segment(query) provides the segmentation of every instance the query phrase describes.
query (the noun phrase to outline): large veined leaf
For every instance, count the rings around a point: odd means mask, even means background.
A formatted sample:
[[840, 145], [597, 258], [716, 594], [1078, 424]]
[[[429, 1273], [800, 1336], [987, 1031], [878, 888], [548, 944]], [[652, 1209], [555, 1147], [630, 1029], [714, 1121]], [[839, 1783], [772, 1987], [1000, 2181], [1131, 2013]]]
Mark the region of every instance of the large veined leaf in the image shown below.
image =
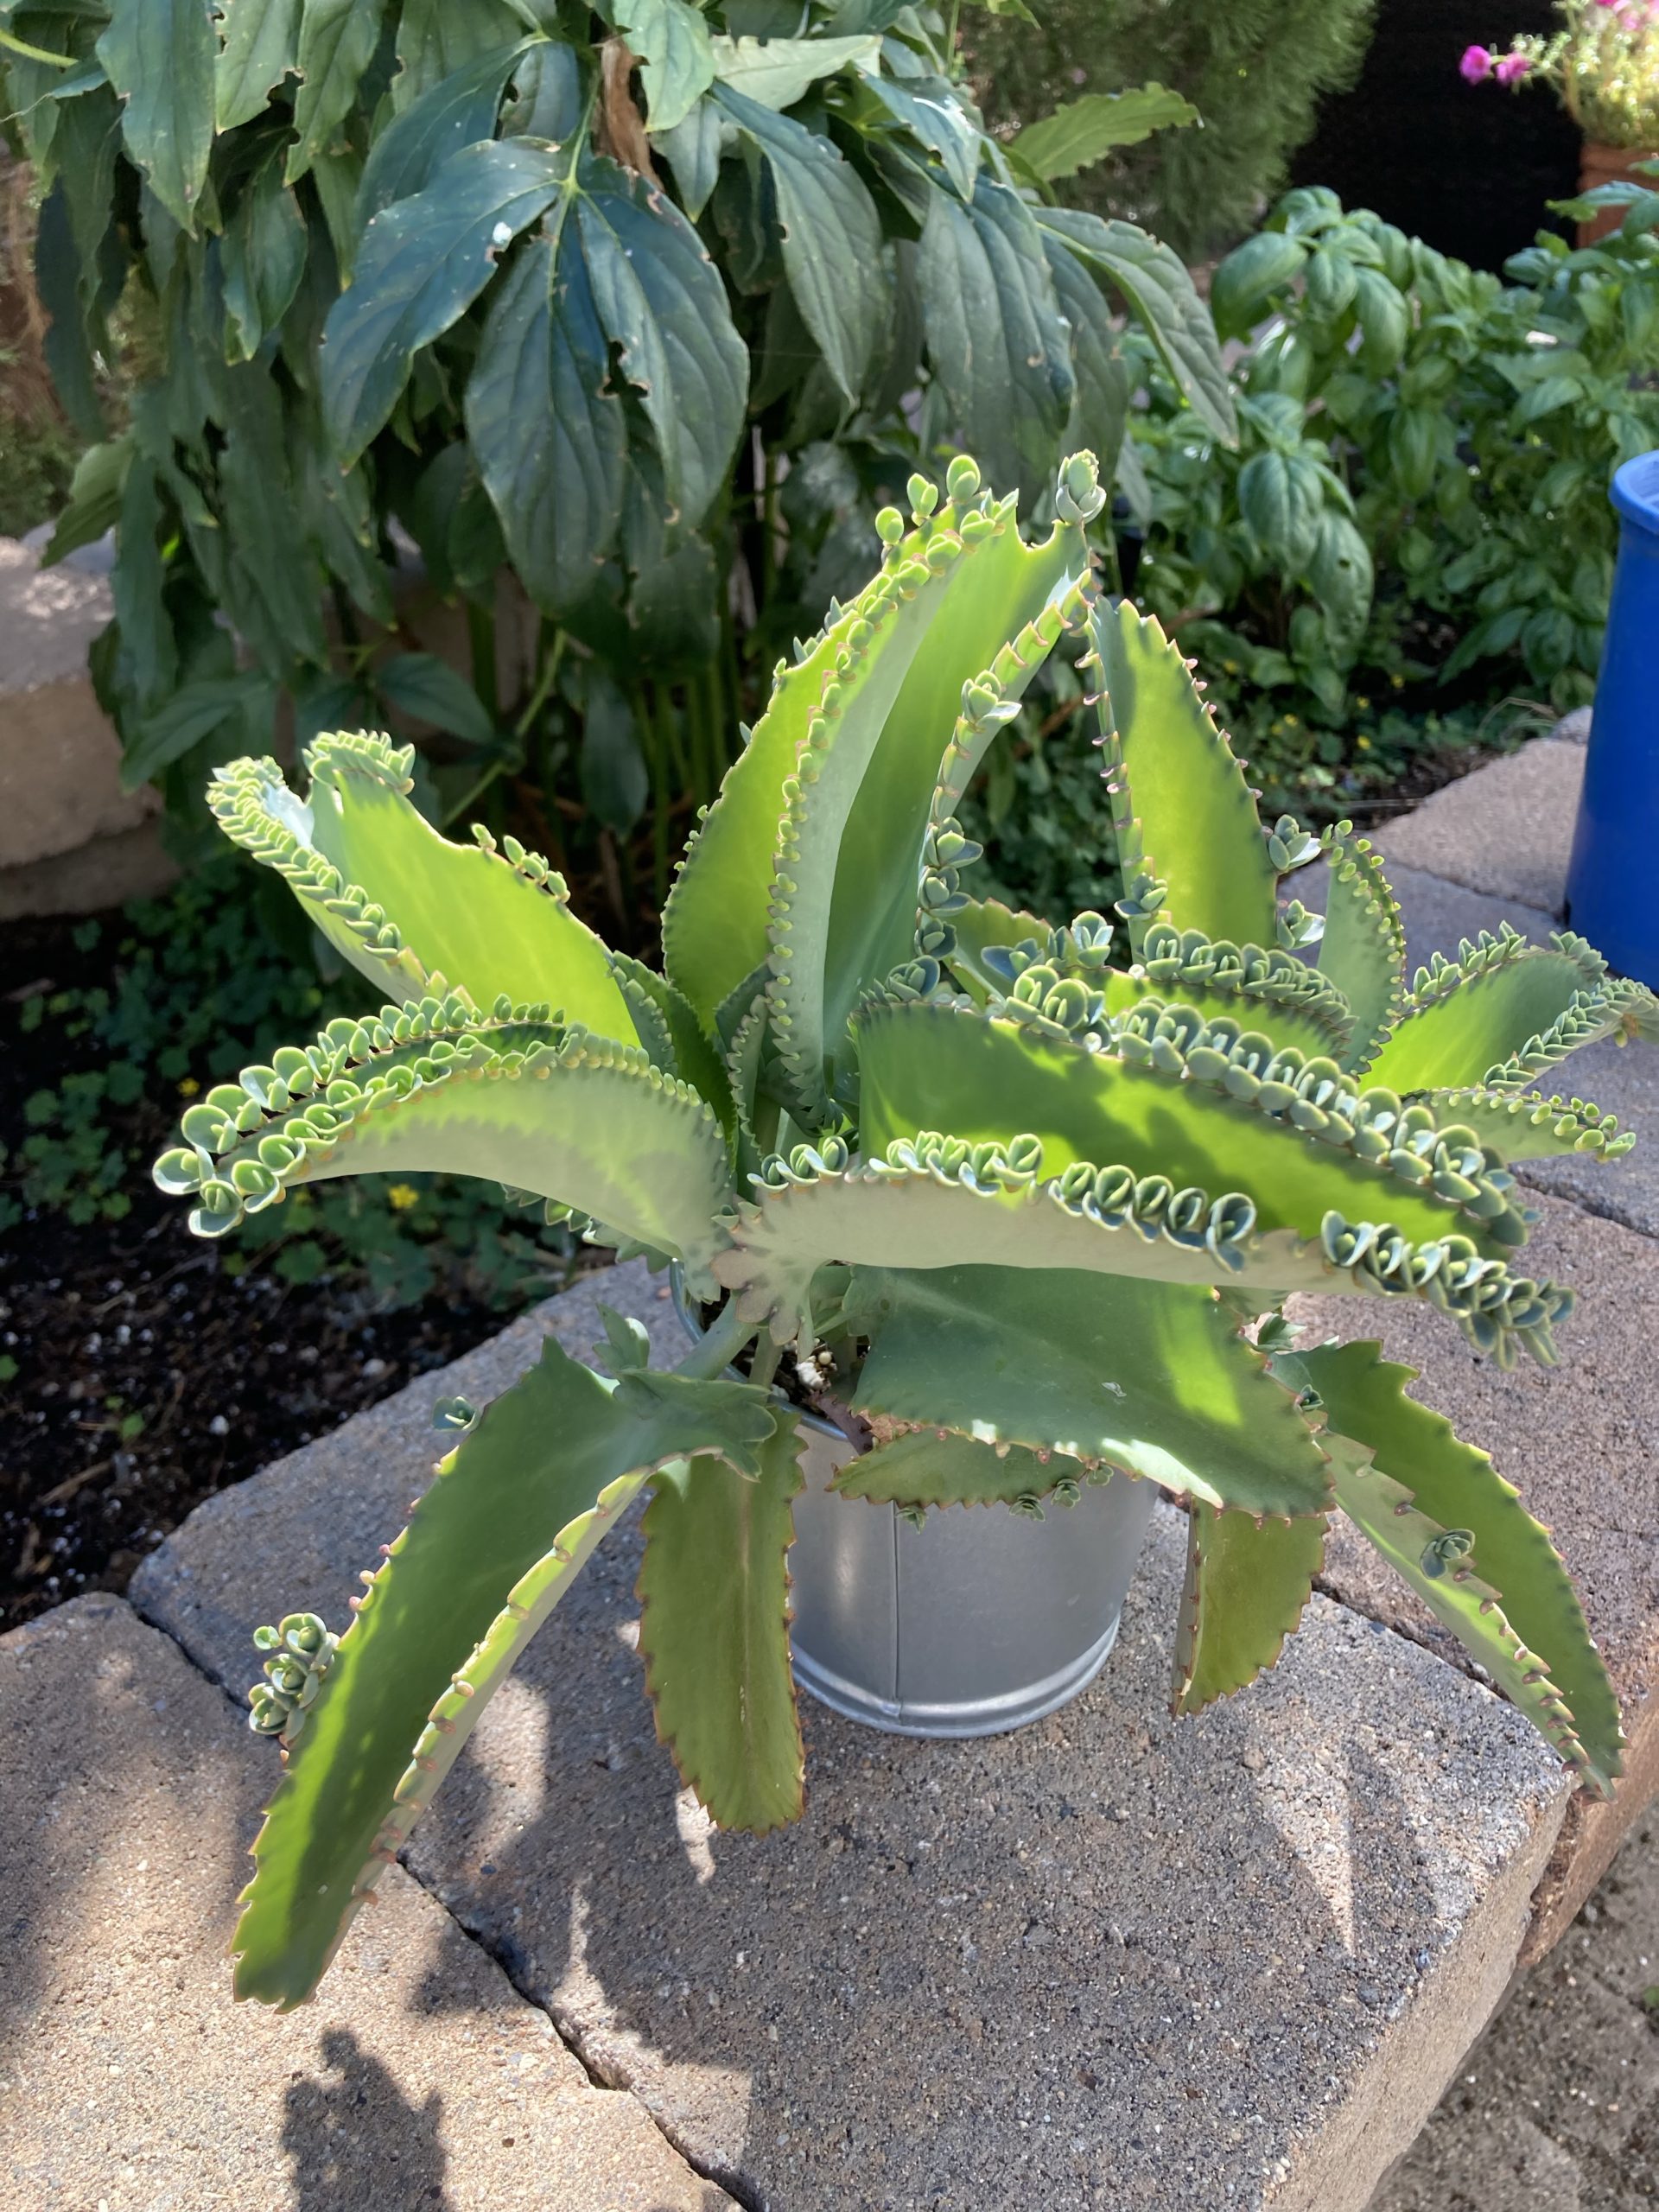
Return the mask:
[[759, 1478], [741, 1472], [729, 1459], [708, 1456], [673, 1462], [658, 1474], [642, 1524], [645, 1542], [637, 1591], [643, 1605], [639, 1639], [660, 1738], [671, 1749], [682, 1777], [721, 1827], [763, 1834], [799, 1816], [803, 1806], [804, 1757], [789, 1652], [786, 1552], [794, 1537], [791, 1502], [803, 1486], [798, 1417], [778, 1408], [774, 1434], [758, 1448]]
[[1335, 1452], [1338, 1502], [1439, 1618], [1599, 1794], [1611, 1795], [1624, 1745], [1618, 1702], [1565, 1567], [1544, 1529], [1524, 1510], [1516, 1491], [1499, 1476], [1486, 1454], [1459, 1440], [1446, 1419], [1404, 1395], [1416, 1370], [1381, 1360], [1376, 1344], [1359, 1343], [1289, 1355], [1276, 1363], [1289, 1380], [1309, 1382], [1326, 1406], [1330, 1433], [1362, 1448], [1357, 1452]]
[[569, 164], [554, 149], [522, 140], [467, 145], [451, 158], [425, 191], [381, 211], [365, 230], [353, 280], [328, 312], [321, 359], [325, 417], [342, 463], [354, 461], [384, 424], [406, 383], [415, 353], [448, 330], [491, 279], [501, 251], [553, 201]]
[[1117, 331], [1107, 298], [1098, 283], [1055, 234], [1043, 230], [1040, 234], [1060, 311], [1070, 327], [1076, 389], [1062, 443], [1067, 451], [1086, 447], [1097, 456], [1103, 481], [1111, 481], [1123, 443], [1133, 382], [1120, 350]]
[[1033, 211], [1007, 188], [982, 172], [969, 205], [937, 188], [931, 196], [920, 245], [918, 277], [930, 353], [963, 445], [982, 458], [994, 480], [1018, 486], [1028, 498], [1036, 495], [1054, 467], [1076, 389], [1068, 335]]
[[238, 1084], [219, 1085], [181, 1118], [182, 1145], [164, 1154], [153, 1172], [159, 1188], [196, 1199], [190, 1226], [201, 1236], [223, 1236], [302, 1183], [359, 1173], [443, 1172], [492, 1181], [594, 1220], [617, 1239], [683, 1261], [699, 1295], [713, 1287], [707, 1262], [721, 1236], [714, 1219], [730, 1201], [730, 1163], [722, 1128], [703, 1101], [638, 1051], [567, 1031], [536, 1006], [480, 1017], [456, 995], [388, 1007], [375, 1021], [339, 1020], [305, 1052], [283, 1047], [270, 1065], [245, 1071]]
[[1186, 1572], [1178, 1626], [1173, 1705], [1178, 1713], [1189, 1713], [1245, 1686], [1277, 1661], [1286, 1637], [1296, 1629], [1323, 1561], [1326, 1520], [1318, 1513], [1286, 1522], [1259, 1522], [1249, 1515], [1196, 1502], [1190, 1511]]
[[[1157, 621], [1125, 601], [1096, 604], [1090, 619], [1090, 635], [1100, 661], [1101, 728], [1112, 742], [1108, 764], [1122, 861], [1127, 879], [1143, 859], [1154, 878], [1167, 887], [1166, 907], [1177, 926], [1240, 944], [1273, 945], [1276, 941], [1276, 875], [1262, 832], [1255, 798], [1224, 734], [1196, 689], [1184, 658]], [[1138, 830], [1139, 853], [1127, 831], [1131, 822]]]
[[1534, 1037], [1546, 1033], [1589, 988], [1592, 981], [1580, 962], [1567, 953], [1524, 946], [1511, 939], [1504, 942], [1509, 956], [1482, 972], [1477, 969], [1431, 998], [1420, 991], [1408, 1002], [1404, 1014], [1375, 1056], [1370, 1071], [1372, 1079], [1406, 1092], [1478, 1084]]
[[971, 199], [984, 142], [976, 124], [965, 109], [957, 89], [944, 78], [927, 76], [903, 79], [874, 74], [863, 78], [862, 91], [918, 142], [937, 156], [950, 188], [964, 203]]
[[1086, 93], [1020, 131], [1009, 143], [1009, 150], [1030, 172], [1048, 183], [1068, 177], [1099, 161], [1114, 149], [1141, 143], [1157, 130], [1198, 123], [1198, 111], [1179, 94], [1155, 82], [1118, 93]]
[[830, 141], [721, 79], [709, 95], [754, 157], [765, 162], [776, 200], [785, 269], [796, 306], [837, 385], [850, 404], [857, 402], [887, 312], [888, 284], [880, 219], [865, 185]]
[[1281, 1517], [1324, 1511], [1331, 1496], [1326, 1459], [1287, 1389], [1277, 1383], [1209, 1289], [1120, 1281], [1058, 1269], [1042, 1272], [969, 1267], [923, 1271], [857, 1270], [849, 1298], [873, 1339], [854, 1398], [861, 1413], [962, 1429], [982, 1440], [1046, 1451], [1149, 1478], [1175, 1495]]
[[716, 76], [746, 99], [776, 111], [794, 105], [814, 83], [848, 67], [877, 66], [880, 49], [880, 34], [865, 33], [850, 36], [796, 38], [713, 37], [711, 48]]
[[480, 845], [461, 847], [442, 838], [408, 801], [410, 753], [400, 753], [385, 740], [321, 738], [310, 750], [312, 785], [304, 803], [289, 791], [275, 762], [244, 760], [219, 772], [209, 800], [227, 836], [284, 876], [301, 903], [346, 957], [372, 980], [424, 991], [442, 982], [487, 1007], [503, 994], [515, 1003], [545, 1002], [598, 1034], [632, 1044], [636, 1033], [603, 945], [568, 908], [562, 881], [531, 856]]
[[1157, 348], [1169, 375], [1195, 412], [1227, 443], [1236, 440], [1237, 429], [1230, 383], [1210, 315], [1179, 257], [1167, 246], [1128, 222], [1103, 219], [1085, 211], [1042, 207], [1033, 211], [1036, 221], [1059, 235], [1075, 253], [1121, 292]]
[[703, 13], [689, 0], [615, 0], [614, 20], [640, 61], [649, 129], [660, 131], [673, 129], [683, 121], [715, 77], [715, 55]]
[[219, 132], [228, 131], [264, 111], [272, 92], [297, 65], [302, 0], [220, 0], [222, 43], [217, 57], [214, 75], [215, 122]]
[[439, 87], [469, 70], [482, 58], [504, 48], [527, 29], [551, 28], [537, 20], [537, 10], [507, 0], [467, 0], [458, 6], [454, 0], [400, 0], [396, 49], [398, 66], [391, 87], [392, 105], [400, 117]]
[[363, 227], [385, 208], [424, 190], [445, 162], [462, 148], [491, 138], [505, 88], [516, 64], [540, 41], [519, 39], [480, 54], [445, 76], [406, 105], [374, 141], [365, 165], [357, 200], [358, 220]]
[[253, 1852], [257, 1867], [233, 1941], [236, 1993], [289, 2009], [311, 1995], [356, 1912], [461, 1749], [493, 1690], [650, 1474], [708, 1454], [754, 1478], [774, 1421], [764, 1392], [743, 1385], [634, 1373], [611, 1385], [570, 1359], [550, 1335], [538, 1365], [486, 1410], [449, 1457], [365, 1588], [294, 1744]]
[[186, 231], [194, 231], [197, 203], [205, 181], [214, 130], [214, 73], [217, 44], [210, 0], [111, 0], [108, 27], [98, 40], [96, 51], [108, 79], [124, 102], [122, 125], [126, 148], [159, 201]]
[[592, 590], [598, 564], [614, 544], [626, 487], [626, 432], [610, 359], [615, 348], [622, 379], [634, 388], [656, 442], [664, 498], [690, 524], [701, 520], [723, 480], [744, 419], [748, 355], [733, 325], [721, 280], [686, 218], [645, 181], [607, 159], [563, 156], [562, 192], [543, 235], [529, 243], [493, 305], [465, 400], [469, 438], [517, 567], [534, 596], [555, 612], [575, 606]]
[[305, 223], [295, 196], [283, 182], [280, 162], [274, 151], [240, 196], [220, 238], [220, 265], [226, 315], [226, 353], [232, 359], [251, 360], [267, 334], [279, 327], [304, 276], [308, 244]]
[[331, 147], [334, 135], [352, 108], [361, 79], [376, 52], [386, 0], [303, 0], [299, 36], [297, 63], [301, 83], [295, 102], [294, 118], [296, 137], [287, 159], [290, 182], [308, 172]]
[[944, 1130], [969, 1144], [1028, 1134], [1042, 1143], [1046, 1173], [1056, 1176], [1074, 1161], [1122, 1166], [1220, 1196], [1235, 1191], [1249, 1194], [1262, 1231], [1287, 1229], [1314, 1240], [1329, 1211], [1351, 1222], [1390, 1222], [1411, 1239], [1428, 1242], [1459, 1232], [1488, 1256], [1502, 1258], [1523, 1232], [1518, 1222], [1479, 1219], [1414, 1177], [1394, 1174], [1386, 1158], [1369, 1160], [1220, 1089], [1065, 1039], [1043, 1037], [1025, 1026], [954, 1006], [914, 1003], [868, 1007], [855, 1020], [861, 1071], [859, 1126], [867, 1154], [924, 1130]]

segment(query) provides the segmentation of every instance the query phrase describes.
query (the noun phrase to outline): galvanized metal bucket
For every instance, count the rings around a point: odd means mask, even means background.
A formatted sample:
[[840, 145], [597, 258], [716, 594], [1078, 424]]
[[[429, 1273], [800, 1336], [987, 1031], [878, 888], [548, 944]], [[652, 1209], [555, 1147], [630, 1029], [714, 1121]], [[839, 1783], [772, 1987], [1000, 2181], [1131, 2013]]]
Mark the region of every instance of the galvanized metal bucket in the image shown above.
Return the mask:
[[[1109, 1656], [1156, 1499], [1154, 1485], [1116, 1476], [1103, 1486], [1085, 1485], [1076, 1506], [1048, 1506], [1041, 1521], [1014, 1514], [1000, 1505], [933, 1511], [918, 1529], [890, 1506], [835, 1496], [829, 1484], [855, 1449], [837, 1428], [806, 1414], [805, 1489], [795, 1503], [796, 1542], [791, 1552], [793, 1665], [799, 1685], [835, 1711], [882, 1731], [921, 1737], [965, 1738], [1006, 1732], [1050, 1713], [1084, 1688]], [[690, 1332], [700, 1332], [675, 1282], [676, 1304]]]

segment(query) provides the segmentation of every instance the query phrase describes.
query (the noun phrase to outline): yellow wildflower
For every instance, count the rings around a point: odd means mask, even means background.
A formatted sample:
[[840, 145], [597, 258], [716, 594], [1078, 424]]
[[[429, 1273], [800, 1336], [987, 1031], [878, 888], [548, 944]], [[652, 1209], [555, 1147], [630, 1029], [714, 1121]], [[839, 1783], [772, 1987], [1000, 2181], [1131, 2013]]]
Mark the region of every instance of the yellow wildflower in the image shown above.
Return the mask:
[[187, 1077], [179, 1081], [177, 1086], [178, 1095], [188, 1099], [194, 1096], [199, 1092], [200, 1084], [196, 1078]]
[[394, 1210], [403, 1213], [418, 1205], [421, 1193], [415, 1187], [405, 1182], [398, 1181], [389, 1185], [387, 1191], [388, 1200]]

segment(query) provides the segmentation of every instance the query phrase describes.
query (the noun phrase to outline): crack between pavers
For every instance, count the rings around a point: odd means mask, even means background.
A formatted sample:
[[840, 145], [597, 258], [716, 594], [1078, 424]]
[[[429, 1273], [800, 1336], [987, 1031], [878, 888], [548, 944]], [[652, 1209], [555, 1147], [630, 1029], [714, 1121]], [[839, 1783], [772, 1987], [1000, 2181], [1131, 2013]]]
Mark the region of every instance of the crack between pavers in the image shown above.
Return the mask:
[[[626, 2078], [613, 2077], [588, 2056], [562, 2023], [556, 2011], [519, 1980], [506, 1959], [494, 1948], [480, 1928], [471, 1924], [453, 1904], [425, 1880], [410, 1862], [406, 1850], [398, 1853], [397, 1865], [437, 1907], [467, 1942], [489, 1959], [519, 1999], [543, 2016], [594, 2090], [631, 2097], [666, 2143], [696, 2177], [721, 2190], [744, 2212], [766, 2212], [766, 2200], [747, 2177], [695, 2152]], [[165, 1637], [199, 1677], [219, 1690], [238, 1716], [245, 1719], [245, 1706], [223, 1676], [202, 1662], [169, 1624], [124, 1592], [115, 1593], [144, 1624]]]

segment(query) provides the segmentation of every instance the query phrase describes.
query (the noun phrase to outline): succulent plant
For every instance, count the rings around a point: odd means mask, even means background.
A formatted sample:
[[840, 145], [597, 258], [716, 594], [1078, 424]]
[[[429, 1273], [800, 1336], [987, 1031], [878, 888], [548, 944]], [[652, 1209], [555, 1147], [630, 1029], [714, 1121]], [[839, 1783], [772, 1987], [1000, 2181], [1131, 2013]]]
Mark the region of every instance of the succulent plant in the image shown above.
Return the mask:
[[[1497, 1363], [1550, 1359], [1570, 1294], [1519, 1272], [1529, 1222], [1511, 1163], [1574, 1150], [1611, 1159], [1630, 1142], [1596, 1107], [1537, 1087], [1578, 1045], [1659, 1030], [1659, 1005], [1567, 933], [1540, 948], [1502, 930], [1407, 976], [1402, 927], [1376, 853], [1344, 826], [1315, 838], [1287, 817], [1269, 825], [1181, 656], [1154, 622], [1095, 593], [1084, 533], [1103, 495], [1088, 454], [1063, 468], [1052, 532], [1033, 545], [965, 458], [880, 520], [880, 571], [798, 651], [692, 842], [664, 917], [662, 972], [609, 951], [572, 912], [548, 864], [511, 840], [445, 842], [409, 801], [409, 755], [380, 736], [321, 737], [302, 800], [268, 760], [225, 768], [211, 798], [228, 835], [281, 874], [334, 945], [389, 994], [378, 1018], [340, 1020], [192, 1104], [156, 1175], [211, 1237], [319, 1177], [441, 1168], [493, 1179], [611, 1247], [677, 1263], [710, 1325], [677, 1370], [652, 1371], [639, 1325], [607, 1317], [607, 1380], [557, 1347], [482, 1414], [455, 1400], [439, 1408], [454, 1444], [334, 1640], [312, 1615], [265, 1630], [251, 1725], [283, 1737], [285, 1756], [236, 1938], [238, 1992], [288, 2005], [304, 1999], [510, 1665], [612, 1523], [645, 1491], [642, 1650], [660, 1734], [717, 1821], [762, 1832], [799, 1812], [803, 1761], [790, 1667], [786, 1565], [801, 1437], [779, 1362], [862, 1416], [871, 1445], [836, 1478], [842, 1492], [918, 1511], [969, 1502], [1040, 1510], [1118, 1471], [1160, 1484], [1190, 1513], [1173, 1700], [1190, 1713], [1271, 1664], [1306, 1602], [1332, 1510], [1345, 1511], [1592, 1789], [1611, 1789], [1623, 1743], [1618, 1707], [1561, 1560], [1484, 1455], [1460, 1443], [1370, 1343], [1297, 1349], [1281, 1307], [1293, 1290], [1428, 1301]], [[1052, 925], [975, 897], [957, 803], [1039, 662], [1066, 638], [1086, 672], [1116, 837], [1114, 909]], [[1279, 894], [1285, 875], [1320, 855], [1329, 861], [1325, 920]]]

